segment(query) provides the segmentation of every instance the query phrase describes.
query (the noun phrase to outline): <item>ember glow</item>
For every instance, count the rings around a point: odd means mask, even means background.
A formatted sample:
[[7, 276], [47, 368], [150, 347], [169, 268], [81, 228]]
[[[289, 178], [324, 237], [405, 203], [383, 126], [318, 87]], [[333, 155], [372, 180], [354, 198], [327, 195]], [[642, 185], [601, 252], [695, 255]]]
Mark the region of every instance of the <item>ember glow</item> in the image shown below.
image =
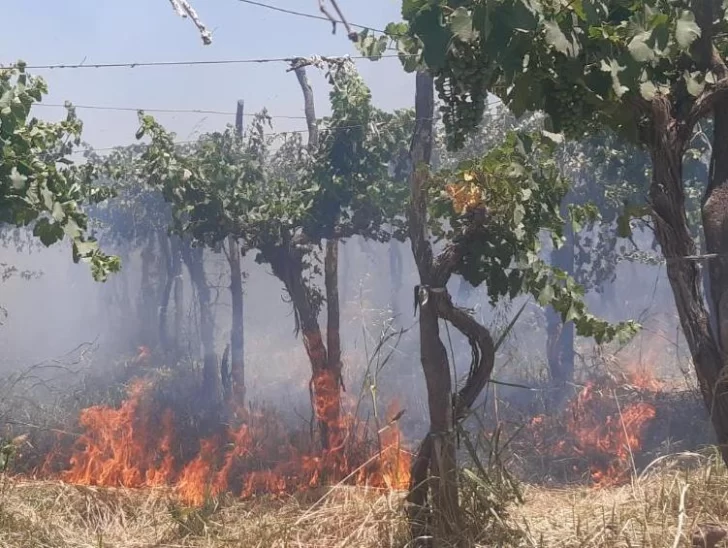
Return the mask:
[[46, 459], [69, 464], [59, 477], [69, 483], [133, 488], [171, 486], [183, 502], [199, 506], [208, 497], [228, 493], [245, 498], [263, 494], [280, 495], [337, 482], [388, 489], [405, 489], [409, 481], [410, 455], [402, 446], [401, 434], [393, 418], [398, 411], [396, 404], [389, 405], [387, 422], [378, 437], [367, 436], [366, 428], [350, 415], [344, 414], [329, 430], [339, 443], [326, 450], [315, 450], [307, 433], [295, 432], [271, 411], [238, 411], [238, 426], [216, 425], [208, 436], [190, 440], [193, 429], [170, 408], [162, 406], [156, 399], [152, 383], [137, 380], [128, 390], [128, 398], [117, 408], [97, 406], [82, 410], [79, 420], [83, 433], [74, 446], [70, 457], [57, 453]]
[[[641, 401], [620, 400], [614, 382], [606, 379], [599, 382], [590, 382], [569, 402], [563, 415], [557, 418], [549, 418], [542, 415], [533, 418], [530, 429], [536, 439], [538, 451], [545, 456], [579, 458], [587, 462], [592, 486], [600, 488], [620, 485], [628, 482], [633, 466], [633, 456], [641, 450], [643, 437], [647, 428], [656, 415], [656, 409], [652, 404]], [[647, 375], [630, 374], [628, 385], [639, 391], [653, 391], [660, 387], [659, 383]], [[558, 431], [558, 441], [550, 441]]]

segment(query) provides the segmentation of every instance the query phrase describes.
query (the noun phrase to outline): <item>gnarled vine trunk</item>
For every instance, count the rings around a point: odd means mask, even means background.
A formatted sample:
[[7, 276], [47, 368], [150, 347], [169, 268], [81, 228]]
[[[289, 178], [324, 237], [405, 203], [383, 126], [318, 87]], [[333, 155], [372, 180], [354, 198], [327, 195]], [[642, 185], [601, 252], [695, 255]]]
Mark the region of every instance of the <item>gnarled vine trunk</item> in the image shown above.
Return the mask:
[[290, 245], [264, 248], [262, 252], [271, 266], [275, 276], [282, 281], [291, 300], [296, 320], [296, 330], [301, 334], [306, 352], [312, 367], [312, 377], [310, 386], [312, 395], [312, 401], [320, 436], [320, 443], [325, 450], [339, 446], [341, 433], [338, 428], [341, 411], [340, 404], [340, 394], [341, 378], [340, 359], [330, 359], [318, 319], [319, 308], [313, 301], [313, 294], [304, 279], [302, 251]]
[[[427, 385], [430, 431], [420, 447], [412, 465], [410, 491], [407, 498], [409, 518], [413, 537], [424, 543], [423, 537], [431, 535], [442, 540], [458, 538], [462, 523], [459, 504], [455, 430], [484, 388], [493, 369], [495, 357], [495, 346], [489, 331], [464, 310], [454, 306], [445, 286], [473, 241], [486, 236], [481, 225], [467, 227], [445, 246], [444, 250], [434, 257], [427, 229], [427, 215], [426, 186], [432, 147], [434, 97], [432, 76], [418, 72], [416, 79], [416, 123], [410, 153], [411, 162], [409, 228], [411, 245], [421, 283], [415, 290], [415, 299], [419, 308], [420, 358]], [[463, 388], [455, 394], [446, 349], [440, 337], [439, 319], [449, 322], [469, 340], [473, 356], [469, 376]]]
[[171, 298], [174, 280], [172, 261], [172, 255], [169, 237], [166, 231], [160, 230], [158, 233], [159, 242], [166, 274], [159, 307], [158, 327], [160, 344], [164, 353], [168, 355], [172, 348], [168, 327], [168, 311]]
[[[284, 284], [291, 299], [308, 357], [312, 367], [311, 389], [312, 403], [318, 424], [321, 444], [326, 451], [337, 447], [343, 442], [340, 417], [341, 413], [342, 363], [341, 358], [339, 289], [338, 285], [339, 239], [333, 238], [326, 242], [324, 262], [324, 280], [326, 296], [327, 317], [326, 340], [325, 344], [318, 320], [319, 306], [314, 303], [315, 296], [304, 280], [302, 253], [291, 243], [269, 250], [267, 256], [275, 274]], [[308, 130], [308, 148], [314, 152], [318, 146], [318, 131], [313, 94], [304, 66], [297, 66], [294, 70], [304, 98], [304, 107]]]
[[177, 360], [181, 357], [182, 351], [182, 337], [184, 321], [184, 285], [183, 274], [182, 243], [180, 237], [175, 235], [171, 237], [171, 249], [172, 269], [171, 273], [174, 278], [173, 290], [174, 300], [174, 322], [173, 333], [171, 338], [174, 349], [174, 355]]
[[245, 402], [245, 375], [244, 352], [244, 330], [243, 315], [244, 311], [243, 290], [243, 279], [241, 265], [241, 257], [238, 241], [231, 235], [228, 239], [228, 257], [231, 275], [232, 326], [231, 331], [231, 356], [230, 369], [232, 385], [230, 392], [231, 399], [241, 405]]
[[393, 240], [389, 243], [388, 252], [390, 271], [390, 308], [393, 316], [399, 321], [401, 321], [400, 317], [399, 297], [401, 293], [403, 280], [403, 270], [402, 255], [399, 241]]
[[183, 241], [182, 246], [182, 256], [190, 275], [191, 280], [197, 295], [200, 319], [200, 330], [203, 358], [203, 384], [202, 389], [204, 398], [210, 403], [215, 404], [219, 401], [221, 388], [214, 334], [215, 326], [210, 289], [207, 283], [204, 267], [202, 247], [194, 247], [187, 241]]
[[[575, 327], [573, 322], [564, 322], [559, 313], [550, 305], [545, 311], [547, 332], [547, 361], [551, 381], [555, 389], [551, 403], [558, 407], [562, 404], [567, 394], [567, 383], [573, 381], [575, 369], [575, 354], [574, 350], [575, 334]], [[574, 269], [574, 241], [575, 237], [571, 222], [566, 222], [564, 229], [565, 243], [559, 248], [554, 248], [551, 253], [551, 266], [558, 268], [572, 276]], [[562, 209], [563, 218], [568, 218], [567, 200], [565, 200]]]
[[[700, 284], [701, 278], [699, 266], [695, 259], [696, 247], [688, 226], [685, 209], [685, 198], [682, 185], [682, 158], [687, 144], [682, 138], [670, 113], [670, 104], [666, 98], [657, 97], [651, 102], [653, 127], [653, 133], [650, 145], [653, 168], [653, 177], [650, 192], [656, 236], [666, 260], [668, 277], [673, 293], [681, 325], [692, 356], [702, 396], [709, 411], [724, 460], [728, 461], [728, 403], [726, 396], [726, 382], [720, 379], [724, 358], [713, 335]], [[713, 216], [711, 198], [718, 196], [715, 185], [711, 184], [703, 207], [704, 225], [708, 250], [719, 249], [722, 245], [721, 233], [728, 213], [724, 208]], [[711, 268], [711, 287], [721, 280], [722, 270], [717, 266]], [[718, 294], [714, 288], [710, 297], [714, 300]]]

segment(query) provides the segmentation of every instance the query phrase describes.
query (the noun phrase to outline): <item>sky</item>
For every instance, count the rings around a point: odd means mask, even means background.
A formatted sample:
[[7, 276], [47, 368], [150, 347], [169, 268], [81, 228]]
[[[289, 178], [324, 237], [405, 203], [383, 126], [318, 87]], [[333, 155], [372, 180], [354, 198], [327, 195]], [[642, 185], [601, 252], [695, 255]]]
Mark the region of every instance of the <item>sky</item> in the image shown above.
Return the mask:
[[[5, 0], [3, 8], [3, 31], [0, 35], [0, 65], [25, 60], [29, 65], [276, 58], [317, 55], [358, 55], [340, 24], [334, 36], [328, 23], [281, 13], [235, 0], [191, 0], [192, 5], [213, 34], [213, 44], [204, 46], [192, 21], [178, 17], [167, 0]], [[248, 117], [266, 107], [273, 118], [274, 131], [306, 130], [304, 119], [276, 119], [276, 116], [303, 116], [303, 99], [296, 79], [284, 63], [92, 69], [40, 69], [31, 71], [46, 78], [50, 91], [43, 103], [60, 104], [67, 100], [77, 105], [202, 110], [233, 112], [238, 99], [243, 99]], [[355, 61], [373, 94], [375, 105], [385, 109], [411, 107], [414, 101], [414, 78], [403, 71], [396, 57], [377, 61], [359, 60]], [[132, 143], [138, 126], [136, 113], [78, 109], [78, 114], [84, 123], [84, 139], [98, 149]], [[401, 0], [339, 0], [339, 7], [350, 22], [382, 29], [389, 21], [400, 21]], [[202, 132], [217, 130], [234, 121], [232, 115], [188, 113], [152, 113], [181, 140], [190, 140]], [[309, 69], [319, 116], [328, 114], [327, 85], [322, 75]], [[270, 5], [318, 15], [318, 0], [261, 0]], [[66, 114], [62, 107], [35, 108], [34, 115], [47, 120], [58, 120]]]

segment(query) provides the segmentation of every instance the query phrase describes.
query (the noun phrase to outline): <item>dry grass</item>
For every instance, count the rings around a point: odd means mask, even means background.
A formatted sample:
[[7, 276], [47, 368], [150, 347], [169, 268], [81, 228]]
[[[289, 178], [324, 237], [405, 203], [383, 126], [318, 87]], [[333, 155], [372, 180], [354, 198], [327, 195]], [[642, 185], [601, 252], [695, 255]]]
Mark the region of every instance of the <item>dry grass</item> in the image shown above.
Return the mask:
[[627, 486], [605, 490], [579, 488], [559, 490], [530, 487], [525, 492], [526, 504], [514, 510], [512, 517], [526, 534], [523, 546], [538, 547], [611, 547], [633, 547], [656, 548], [683, 546], [692, 546], [692, 536], [698, 525], [714, 523], [728, 525], [728, 473], [716, 455], [704, 456], [687, 453], [663, 460]]
[[9, 481], [0, 506], [0, 546], [11, 548], [59, 548], [152, 548], [245, 546], [251, 548], [316, 547], [327, 548], [357, 546], [368, 547], [403, 546], [405, 530], [401, 505], [401, 495], [347, 488], [336, 489], [319, 502], [321, 493], [279, 501], [259, 499], [253, 502], [210, 502], [201, 508], [184, 508], [175, 503], [168, 490], [137, 490], [82, 487], [53, 482], [36, 482]]
[[[138, 490], [90, 488], [49, 482], [7, 480], [0, 499], [0, 547], [39, 547], [102, 548], [141, 547], [199, 547], [216, 548], [235, 546], [275, 548], [292, 547], [372, 547], [403, 547], [407, 545], [401, 493], [386, 493], [358, 488], [340, 488], [309, 493], [283, 501], [260, 499], [251, 502], [215, 501], [195, 510], [177, 505], [168, 490]], [[522, 532], [520, 540], [506, 544], [494, 538], [488, 545], [522, 547], [632, 547], [657, 548], [691, 545], [691, 537], [698, 524], [728, 522], [728, 474], [716, 456], [685, 455], [663, 460], [629, 486], [597, 491], [587, 488], [556, 490], [530, 486], [525, 489], [526, 504], [511, 508], [510, 523]]]

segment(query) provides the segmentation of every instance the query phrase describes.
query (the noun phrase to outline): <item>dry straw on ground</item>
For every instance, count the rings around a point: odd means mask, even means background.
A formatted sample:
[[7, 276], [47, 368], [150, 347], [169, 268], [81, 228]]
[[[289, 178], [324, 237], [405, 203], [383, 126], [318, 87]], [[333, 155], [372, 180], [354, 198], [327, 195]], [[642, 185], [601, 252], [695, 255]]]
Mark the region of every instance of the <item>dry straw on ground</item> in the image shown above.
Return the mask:
[[[199, 547], [216, 548], [235, 546], [275, 548], [290, 547], [359, 547], [363, 548], [402, 547], [407, 545], [401, 495], [357, 488], [339, 488], [309, 493], [282, 501], [260, 499], [247, 502], [226, 501], [212, 502], [197, 510], [178, 506], [168, 490], [139, 491], [80, 487], [58, 483], [8, 480], [0, 498], [0, 546], [17, 548], [34, 547], [104, 548]], [[596, 491], [588, 488], [556, 490], [532, 486], [525, 489], [526, 504], [512, 508], [510, 520], [522, 533], [520, 540], [507, 545], [494, 538], [488, 546], [549, 547], [654, 547], [693, 546], [693, 534], [700, 525], [728, 523], [728, 474], [717, 458], [685, 454], [661, 460], [629, 486]]]

